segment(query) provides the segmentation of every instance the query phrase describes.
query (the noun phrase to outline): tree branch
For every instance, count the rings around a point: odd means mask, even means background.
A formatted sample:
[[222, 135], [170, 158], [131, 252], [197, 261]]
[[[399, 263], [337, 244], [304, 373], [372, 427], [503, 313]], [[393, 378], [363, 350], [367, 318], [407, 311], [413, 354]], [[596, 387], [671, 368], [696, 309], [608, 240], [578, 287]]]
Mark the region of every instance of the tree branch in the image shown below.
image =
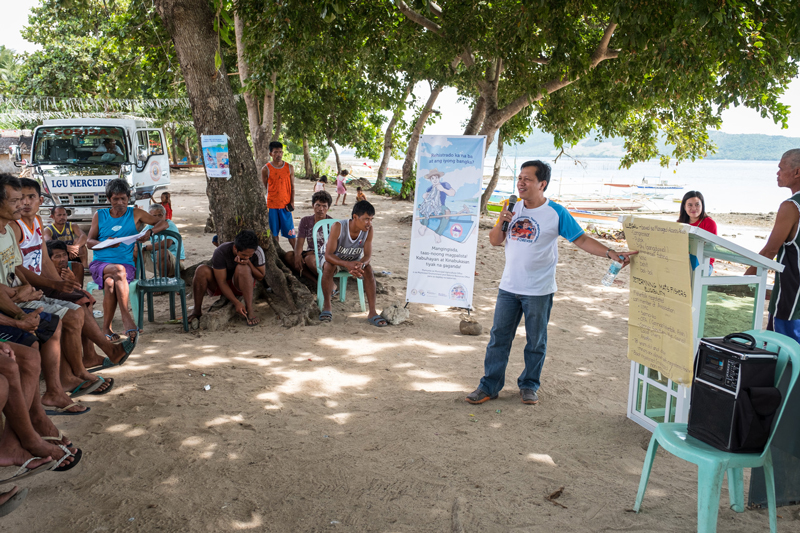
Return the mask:
[[441, 30], [441, 26], [428, 19], [419, 13], [410, 8], [403, 0], [394, 0], [395, 3], [400, 11], [410, 20], [426, 28], [435, 33], [440, 34]]
[[608, 46], [611, 38], [617, 26], [617, 23], [612, 22], [605, 28], [603, 36], [591, 57], [590, 69], [594, 68], [601, 62], [606, 59], [616, 58], [618, 55], [618, 50], [609, 51]]

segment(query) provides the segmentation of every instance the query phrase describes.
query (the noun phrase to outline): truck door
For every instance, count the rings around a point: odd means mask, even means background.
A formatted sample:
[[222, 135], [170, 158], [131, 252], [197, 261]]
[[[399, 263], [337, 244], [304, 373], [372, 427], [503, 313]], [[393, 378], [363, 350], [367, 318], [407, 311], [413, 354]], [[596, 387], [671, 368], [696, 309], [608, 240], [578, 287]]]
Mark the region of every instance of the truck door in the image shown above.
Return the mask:
[[[165, 147], [163, 132], [159, 129], [141, 129], [136, 131], [136, 141], [137, 147], [134, 153], [136, 163], [134, 177], [134, 186], [137, 192], [151, 192], [157, 188], [162, 188], [168, 185], [170, 181], [169, 161]], [[144, 161], [139, 158], [140, 153], [145, 155]]]

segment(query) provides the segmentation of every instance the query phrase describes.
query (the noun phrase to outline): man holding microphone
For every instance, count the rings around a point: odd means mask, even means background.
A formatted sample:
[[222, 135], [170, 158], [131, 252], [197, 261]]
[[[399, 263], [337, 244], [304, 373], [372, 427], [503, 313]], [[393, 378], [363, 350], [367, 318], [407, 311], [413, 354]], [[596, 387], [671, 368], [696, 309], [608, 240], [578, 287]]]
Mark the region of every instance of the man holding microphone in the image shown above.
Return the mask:
[[622, 263], [624, 267], [630, 263], [630, 256], [639, 252], [618, 253], [586, 235], [566, 208], [547, 199], [544, 195], [550, 180], [551, 170], [549, 164], [536, 160], [522, 164], [517, 184], [520, 199], [515, 204], [513, 196], [508, 207], [504, 208], [489, 235], [490, 243], [494, 246], [506, 245], [505, 251], [506, 261], [499, 288], [490, 340], [485, 354], [484, 375], [477, 389], [465, 398], [468, 403], [479, 404], [496, 398], [504, 385], [505, 372], [513, 340], [521, 318], [525, 316], [526, 342], [524, 353], [525, 368], [518, 379], [521, 401], [526, 404], [538, 404], [537, 390], [540, 386], [540, 375], [545, 358], [547, 342], [547, 327], [556, 286], [555, 271], [558, 260], [557, 238], [562, 236], [586, 252]]

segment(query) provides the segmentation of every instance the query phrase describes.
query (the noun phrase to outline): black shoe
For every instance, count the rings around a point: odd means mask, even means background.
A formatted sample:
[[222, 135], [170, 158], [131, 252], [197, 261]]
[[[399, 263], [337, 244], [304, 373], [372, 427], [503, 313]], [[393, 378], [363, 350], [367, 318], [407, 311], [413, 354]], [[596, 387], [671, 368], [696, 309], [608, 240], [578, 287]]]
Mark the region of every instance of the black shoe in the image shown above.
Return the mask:
[[530, 389], [520, 389], [521, 401], [525, 404], [531, 404], [529, 405], [537, 404], [539, 400], [537, 394], [534, 390]]
[[466, 402], [473, 404], [479, 404], [498, 398], [498, 395], [490, 396], [481, 389], [476, 389], [475, 391], [468, 395], [465, 399]]

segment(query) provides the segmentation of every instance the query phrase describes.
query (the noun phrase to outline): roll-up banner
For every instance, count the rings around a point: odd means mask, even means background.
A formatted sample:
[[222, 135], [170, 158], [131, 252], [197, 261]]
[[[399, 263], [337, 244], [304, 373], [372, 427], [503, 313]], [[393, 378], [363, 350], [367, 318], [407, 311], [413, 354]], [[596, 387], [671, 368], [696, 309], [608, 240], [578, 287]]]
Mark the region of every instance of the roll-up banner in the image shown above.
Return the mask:
[[485, 136], [455, 136], [421, 135], [419, 145], [406, 300], [410, 302], [444, 305], [471, 309], [472, 305], [478, 234], [480, 199], [482, 188]]

